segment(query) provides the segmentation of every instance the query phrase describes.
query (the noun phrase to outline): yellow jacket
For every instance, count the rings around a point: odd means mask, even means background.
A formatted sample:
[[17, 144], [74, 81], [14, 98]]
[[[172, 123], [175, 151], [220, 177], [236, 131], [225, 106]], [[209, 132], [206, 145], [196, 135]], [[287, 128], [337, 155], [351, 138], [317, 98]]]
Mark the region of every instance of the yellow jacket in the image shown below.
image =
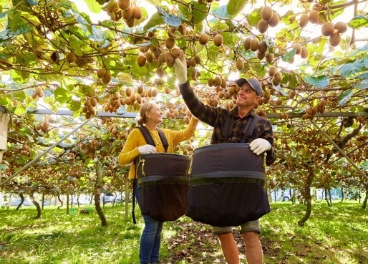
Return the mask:
[[[118, 159], [119, 165], [126, 165], [132, 163], [130, 167], [129, 174], [129, 179], [133, 179], [136, 178], [135, 171], [135, 166], [134, 161], [140, 154], [138, 150], [138, 146], [142, 146], [147, 144], [142, 134], [139, 129], [133, 129], [130, 133], [122, 150], [119, 155]], [[195, 118], [191, 118], [190, 122], [185, 130], [177, 131], [169, 129], [162, 129], [167, 139], [169, 145], [166, 153], [173, 153], [173, 146], [178, 143], [188, 139], [194, 134], [196, 127], [198, 123], [198, 119]], [[161, 141], [157, 130], [149, 130], [150, 133], [156, 145], [156, 149], [159, 154], [165, 152], [164, 148]]]

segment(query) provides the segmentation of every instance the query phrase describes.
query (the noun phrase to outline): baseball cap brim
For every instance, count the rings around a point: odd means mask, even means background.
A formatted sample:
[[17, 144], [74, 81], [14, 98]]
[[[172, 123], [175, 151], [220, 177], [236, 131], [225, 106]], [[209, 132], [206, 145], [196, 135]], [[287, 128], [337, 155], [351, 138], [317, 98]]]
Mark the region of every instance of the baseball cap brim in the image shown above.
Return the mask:
[[236, 80], [236, 84], [240, 87], [241, 87], [246, 83], [248, 83], [253, 90], [256, 91], [257, 95], [260, 96], [262, 95], [262, 88], [260, 83], [256, 79], [252, 78], [247, 79], [243, 78], [239, 78], [241, 79]]

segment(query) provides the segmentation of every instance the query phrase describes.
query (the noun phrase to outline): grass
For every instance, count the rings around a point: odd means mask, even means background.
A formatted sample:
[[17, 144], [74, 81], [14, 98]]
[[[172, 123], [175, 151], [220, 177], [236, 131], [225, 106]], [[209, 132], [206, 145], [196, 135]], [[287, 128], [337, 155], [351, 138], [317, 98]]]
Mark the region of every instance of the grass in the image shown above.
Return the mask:
[[[80, 210], [87, 207], [75, 208], [75, 214], [67, 215], [64, 209], [58, 209], [54, 207], [45, 207], [41, 219], [32, 219], [36, 214], [35, 207], [26, 207], [16, 211], [15, 207], [0, 209], [0, 263], [48, 263], [104, 263], [136, 264], [138, 259], [139, 239], [143, 224], [139, 211], [136, 214], [138, 222], [135, 226], [130, 219], [125, 220], [124, 206], [107, 206], [103, 209], [109, 225], [105, 227], [101, 226], [96, 212], [92, 209], [90, 214], [79, 214]], [[304, 227], [298, 227], [297, 222], [304, 214], [305, 206], [298, 204], [284, 203], [271, 203], [272, 212], [261, 219], [262, 232], [261, 237], [264, 253], [264, 263], [277, 264], [287, 263], [294, 264], [304, 263], [333, 264], [343, 264], [368, 263], [368, 212], [362, 209], [360, 204], [353, 202], [336, 203], [330, 208], [324, 202], [313, 204], [312, 214]], [[161, 261], [166, 264], [205, 263], [225, 263], [216, 237], [213, 236], [209, 226], [194, 222], [186, 217], [182, 217], [178, 221], [165, 223], [161, 253]], [[237, 230], [234, 233], [238, 243], [242, 261], [246, 263], [244, 259], [244, 247]]]

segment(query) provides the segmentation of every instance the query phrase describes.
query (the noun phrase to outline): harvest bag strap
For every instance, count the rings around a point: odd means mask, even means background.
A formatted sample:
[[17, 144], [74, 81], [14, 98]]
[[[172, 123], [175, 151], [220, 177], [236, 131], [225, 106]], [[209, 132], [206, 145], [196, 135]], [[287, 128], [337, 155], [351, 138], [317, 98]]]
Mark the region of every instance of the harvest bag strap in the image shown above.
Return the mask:
[[[154, 146], [155, 146], [154, 140], [153, 139], [148, 129], [144, 126], [139, 126], [138, 128], [141, 132], [145, 139], [146, 143], [151, 145]], [[161, 129], [157, 129], [162, 143], [166, 152], [167, 152], [168, 144], [167, 138], [166, 137]], [[135, 187], [133, 185], [133, 200], [132, 213], [133, 223], [136, 224], [135, 211], [135, 195], [136, 195], [135, 191]]]
[[[244, 129], [244, 137], [242, 140], [243, 144], [244, 143], [248, 140], [247, 139], [251, 137], [256, 124], [258, 122], [259, 118], [259, 116], [255, 114], [253, 115], [251, 115]], [[230, 135], [233, 128], [234, 120], [234, 116], [232, 115], [228, 115], [225, 120], [224, 124], [224, 128], [222, 131], [222, 136], [225, 141], [228, 141]]]

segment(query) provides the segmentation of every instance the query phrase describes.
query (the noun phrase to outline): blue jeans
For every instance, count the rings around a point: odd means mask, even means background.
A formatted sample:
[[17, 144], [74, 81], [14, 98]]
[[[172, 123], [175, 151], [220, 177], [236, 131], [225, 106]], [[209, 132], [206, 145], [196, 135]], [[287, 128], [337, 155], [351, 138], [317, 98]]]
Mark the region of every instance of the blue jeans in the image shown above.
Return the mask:
[[[160, 248], [161, 234], [163, 226], [163, 222], [160, 222], [154, 219], [147, 215], [142, 215], [144, 220], [145, 225], [140, 239], [140, 249], [139, 253], [140, 263], [154, 263], [159, 261], [159, 252]], [[135, 196], [139, 206], [140, 206], [140, 202], [139, 187], [136, 180], [134, 180]]]

